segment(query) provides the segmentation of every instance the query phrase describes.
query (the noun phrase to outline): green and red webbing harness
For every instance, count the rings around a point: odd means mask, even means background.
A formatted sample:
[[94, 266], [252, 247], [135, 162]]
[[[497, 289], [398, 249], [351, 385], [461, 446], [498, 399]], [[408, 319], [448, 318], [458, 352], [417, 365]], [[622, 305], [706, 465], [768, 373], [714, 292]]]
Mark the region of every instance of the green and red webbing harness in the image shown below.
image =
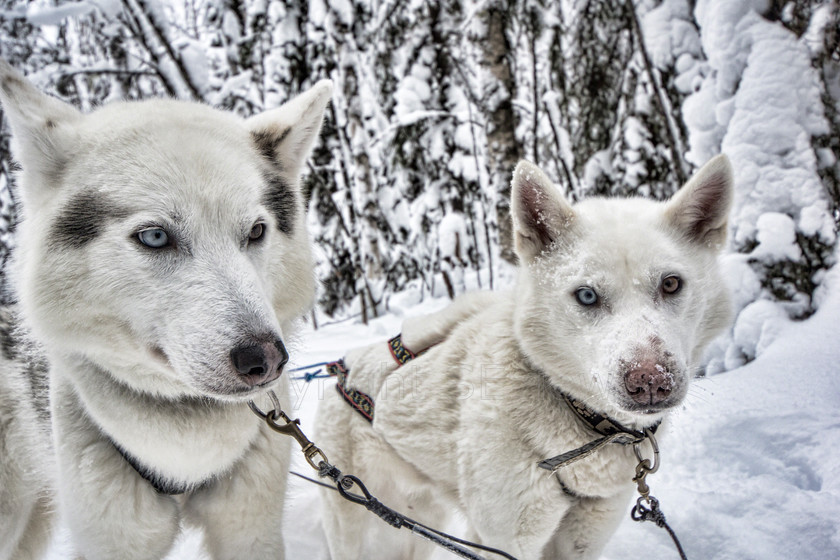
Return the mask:
[[[343, 359], [325, 364], [328, 376], [333, 376], [337, 378], [336, 390], [348, 404], [368, 421], [372, 423], [374, 416], [374, 402], [371, 396], [349, 386], [348, 381], [349, 370]], [[388, 347], [393, 358], [397, 363], [399, 367], [421, 354], [416, 354], [404, 346], [400, 334], [388, 340]]]

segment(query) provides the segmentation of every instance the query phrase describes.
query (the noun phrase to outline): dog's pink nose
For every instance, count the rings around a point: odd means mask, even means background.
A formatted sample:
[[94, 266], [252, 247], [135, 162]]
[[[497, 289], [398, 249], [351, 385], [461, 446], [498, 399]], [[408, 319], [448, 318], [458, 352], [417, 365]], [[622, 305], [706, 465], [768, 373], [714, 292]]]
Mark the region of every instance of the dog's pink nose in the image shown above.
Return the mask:
[[645, 363], [631, 369], [625, 374], [625, 388], [635, 402], [644, 405], [655, 405], [665, 400], [671, 392], [674, 386], [674, 376], [664, 367], [655, 363]]
[[250, 386], [263, 385], [279, 377], [282, 372], [282, 367], [288, 362], [289, 356], [282, 342], [278, 340], [257, 344], [247, 343], [233, 349], [230, 354], [231, 360], [235, 369], [246, 384]]

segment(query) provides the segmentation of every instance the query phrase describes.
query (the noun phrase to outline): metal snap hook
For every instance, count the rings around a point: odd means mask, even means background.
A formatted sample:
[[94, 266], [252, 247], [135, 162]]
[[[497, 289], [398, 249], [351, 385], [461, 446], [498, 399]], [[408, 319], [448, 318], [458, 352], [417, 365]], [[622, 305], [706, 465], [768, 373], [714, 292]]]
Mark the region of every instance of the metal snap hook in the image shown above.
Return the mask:
[[[647, 464], [645, 467], [646, 473], [654, 473], [658, 470], [660, 463], [660, 456], [658, 444], [654, 436], [654, 433], [648, 428], [644, 429], [645, 439], [638, 443], [634, 444], [633, 448], [636, 456], [639, 461], [639, 466], [646, 462]], [[653, 452], [653, 456], [652, 467], [650, 460], [644, 458], [641, 451], [641, 444], [645, 441], [650, 442]]]

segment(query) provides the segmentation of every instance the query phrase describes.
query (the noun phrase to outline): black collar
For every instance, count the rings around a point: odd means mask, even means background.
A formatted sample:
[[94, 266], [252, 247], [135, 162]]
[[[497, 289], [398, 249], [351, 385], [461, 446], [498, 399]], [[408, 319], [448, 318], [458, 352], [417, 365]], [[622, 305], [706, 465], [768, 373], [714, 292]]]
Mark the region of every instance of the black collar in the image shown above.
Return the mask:
[[[620, 423], [590, 409], [583, 403], [564, 393], [561, 393], [568, 406], [582, 422], [602, 437], [596, 439], [578, 448], [544, 460], [538, 463], [538, 467], [551, 471], [556, 471], [562, 467], [589, 456], [608, 444], [615, 443], [626, 445], [640, 444], [648, 436], [643, 432], [627, 428]], [[660, 423], [658, 423], [647, 430], [654, 434]]]
[[[561, 393], [565, 401], [569, 407], [576, 415], [581, 420], [594, 431], [603, 436], [610, 436], [621, 433], [631, 435], [638, 438], [645, 438], [644, 432], [628, 428], [620, 423], [589, 408], [583, 403], [564, 393]], [[655, 433], [660, 423], [658, 422], [649, 429]]]
[[204, 481], [197, 483], [189, 483], [168, 478], [162, 475], [153, 469], [145, 465], [139, 460], [111, 439], [111, 443], [129, 465], [136, 471], [139, 476], [145, 480], [159, 493], [165, 495], [175, 495], [182, 494], [193, 491], [203, 486], [208, 481]]

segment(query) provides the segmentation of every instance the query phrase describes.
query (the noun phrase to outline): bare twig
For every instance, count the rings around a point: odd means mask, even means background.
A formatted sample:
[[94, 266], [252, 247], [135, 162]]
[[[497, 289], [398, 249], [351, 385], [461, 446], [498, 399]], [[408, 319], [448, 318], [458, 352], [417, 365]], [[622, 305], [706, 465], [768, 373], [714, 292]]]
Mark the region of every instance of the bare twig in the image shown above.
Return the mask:
[[138, 37], [158, 64], [160, 74], [171, 93], [176, 94], [181, 88], [174, 84], [171, 76], [160, 68], [160, 58], [157, 51], [146, 38], [148, 32], [177, 70], [180, 80], [192, 98], [202, 100], [203, 96], [192, 80], [190, 75], [182, 60], [175, 51], [154, 17], [150, 13], [145, 4], [145, 0], [123, 0], [124, 5], [137, 26]]

